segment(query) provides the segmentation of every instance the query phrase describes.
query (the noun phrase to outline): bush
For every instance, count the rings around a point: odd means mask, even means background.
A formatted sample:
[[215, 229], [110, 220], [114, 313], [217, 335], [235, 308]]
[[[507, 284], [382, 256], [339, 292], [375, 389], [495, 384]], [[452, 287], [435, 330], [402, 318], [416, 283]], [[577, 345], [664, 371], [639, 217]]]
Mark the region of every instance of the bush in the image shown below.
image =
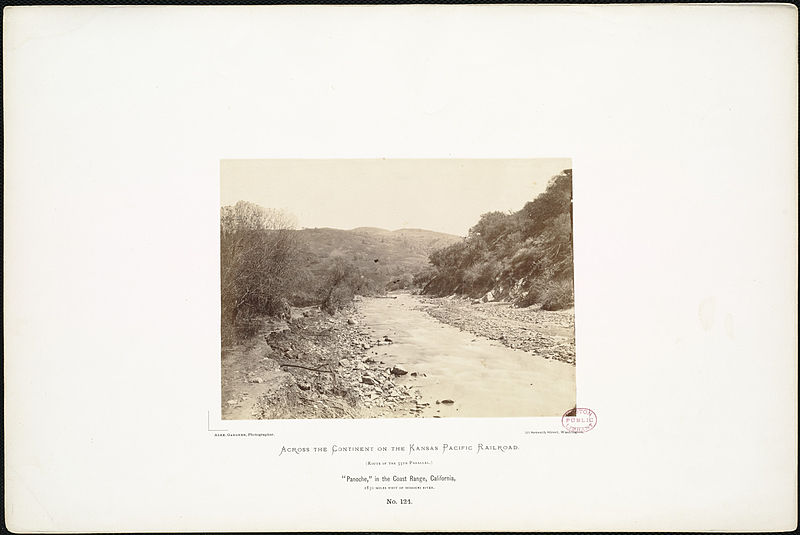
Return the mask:
[[485, 262], [471, 266], [465, 271], [463, 279], [464, 283], [463, 293], [471, 297], [479, 297], [485, 294], [493, 288], [497, 276], [500, 270], [500, 263], [495, 260], [487, 260]]
[[540, 287], [530, 287], [527, 291], [522, 297], [517, 298], [514, 302], [515, 305], [519, 307], [524, 308], [534, 305], [540, 302], [540, 298], [542, 292]]
[[319, 293], [320, 299], [320, 305], [323, 310], [331, 314], [351, 303], [355, 294], [364, 286], [363, 277], [356, 266], [340, 257], [336, 257], [328, 267], [323, 283], [320, 287]]
[[290, 219], [281, 212], [267, 210], [255, 204], [239, 201], [233, 206], [222, 207], [220, 217], [221, 304], [221, 321], [223, 346], [245, 338], [251, 330], [249, 326], [259, 315], [273, 315], [284, 316], [288, 306], [286, 300], [295, 272], [293, 266], [297, 253], [296, 239]]
[[433, 267], [429, 267], [422, 271], [417, 273], [413, 276], [412, 283], [414, 287], [419, 288], [423, 288], [433, 279], [437, 272]]
[[440, 296], [456, 294], [478, 297], [492, 291], [497, 295], [516, 297], [515, 304], [522, 307], [540, 303], [545, 310], [556, 310], [571, 306], [573, 301], [572, 208], [572, 170], [567, 169], [552, 178], [546, 190], [517, 212], [507, 214], [496, 212], [484, 213], [463, 241], [433, 252], [428, 258], [434, 273], [425, 272], [416, 276], [414, 281], [424, 284], [423, 293]]
[[541, 297], [542, 305], [542, 310], [553, 311], [568, 308], [574, 304], [573, 288], [572, 281], [563, 281], [561, 282], [553, 282], [548, 285]]
[[385, 285], [385, 289], [390, 291], [395, 290], [402, 290], [410, 288], [413, 286], [413, 276], [408, 273], [404, 273], [400, 275], [392, 277], [390, 281]]

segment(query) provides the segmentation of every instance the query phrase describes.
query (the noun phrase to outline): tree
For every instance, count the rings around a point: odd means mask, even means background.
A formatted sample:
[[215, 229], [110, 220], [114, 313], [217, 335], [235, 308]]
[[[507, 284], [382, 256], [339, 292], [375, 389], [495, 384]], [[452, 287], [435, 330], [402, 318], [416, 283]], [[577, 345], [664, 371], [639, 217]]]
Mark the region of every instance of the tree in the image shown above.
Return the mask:
[[469, 234], [469, 239], [474, 240], [481, 240], [490, 248], [495, 248], [499, 240], [503, 237], [514, 231], [518, 224], [518, 219], [512, 214], [506, 214], [502, 212], [497, 211], [484, 213], [477, 224], [470, 229]]
[[224, 341], [232, 341], [235, 336], [235, 329], [239, 321], [260, 314], [273, 315], [284, 313], [287, 306], [285, 300], [293, 275], [293, 261], [297, 253], [297, 247], [293, 221], [287, 214], [274, 210], [268, 210], [258, 205], [240, 200], [234, 206], [226, 206], [221, 209], [220, 230], [222, 328]]
[[429, 259], [433, 272], [418, 275], [417, 281], [426, 281], [422, 292], [437, 295], [457, 294], [478, 297], [491, 290], [526, 306], [540, 302], [545, 309], [563, 308], [572, 304], [573, 259], [572, 248], [572, 169], [566, 169], [551, 179], [546, 190], [515, 213], [489, 212], [483, 214], [463, 241], [431, 253]]
[[343, 307], [352, 300], [356, 292], [360, 290], [363, 278], [357, 268], [350, 262], [340, 257], [335, 257], [327, 270], [324, 282], [320, 290], [321, 296], [321, 308], [331, 314]]

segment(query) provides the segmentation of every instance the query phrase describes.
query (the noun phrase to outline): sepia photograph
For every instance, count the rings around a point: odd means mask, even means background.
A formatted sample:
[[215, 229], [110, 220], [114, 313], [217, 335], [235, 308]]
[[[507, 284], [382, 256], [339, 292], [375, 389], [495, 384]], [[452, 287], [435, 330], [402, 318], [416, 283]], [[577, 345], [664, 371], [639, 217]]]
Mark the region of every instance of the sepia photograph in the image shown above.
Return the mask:
[[509, 417], [562, 416], [576, 407], [572, 221], [572, 170], [569, 158], [503, 160], [222, 160], [221, 168], [220, 251], [221, 268], [221, 418], [228, 420], [268, 419]]

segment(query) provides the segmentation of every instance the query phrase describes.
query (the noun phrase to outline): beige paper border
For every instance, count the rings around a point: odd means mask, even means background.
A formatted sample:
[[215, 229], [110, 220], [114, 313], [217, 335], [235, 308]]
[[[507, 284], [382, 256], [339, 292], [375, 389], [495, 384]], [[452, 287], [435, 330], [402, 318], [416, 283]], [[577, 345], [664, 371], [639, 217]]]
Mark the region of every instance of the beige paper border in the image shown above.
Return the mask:
[[[4, 217], [5, 481], [7, 526], [14, 531], [545, 530], [774, 531], [796, 527], [797, 10], [785, 5], [685, 6], [522, 6], [6, 8], [4, 14], [5, 213]], [[220, 385], [206, 365], [218, 366], [217, 225], [220, 158], [524, 158], [571, 156], [574, 166], [578, 402], [596, 411], [600, 424], [588, 434], [546, 440], [523, 434], [537, 423], [520, 420], [296, 422], [259, 423], [274, 439], [216, 439], [208, 430], [208, 400]], [[411, 441], [514, 441], [523, 447], [514, 457], [436, 458], [436, 469], [458, 474], [460, 482], [405, 509], [386, 508], [382, 498], [339, 485], [341, 473], [362, 467], [365, 457], [278, 459], [281, 444]]]

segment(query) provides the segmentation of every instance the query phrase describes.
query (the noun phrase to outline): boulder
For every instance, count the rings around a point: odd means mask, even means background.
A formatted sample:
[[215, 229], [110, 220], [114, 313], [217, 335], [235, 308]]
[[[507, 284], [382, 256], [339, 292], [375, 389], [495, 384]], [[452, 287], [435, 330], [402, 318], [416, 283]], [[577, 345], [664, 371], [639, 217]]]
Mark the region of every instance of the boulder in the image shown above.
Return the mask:
[[375, 385], [376, 383], [374, 379], [368, 376], [362, 376], [361, 381], [362, 383], [370, 385]]
[[399, 376], [405, 375], [409, 372], [408, 371], [398, 366], [395, 366], [391, 368], [390, 372], [392, 375]]

